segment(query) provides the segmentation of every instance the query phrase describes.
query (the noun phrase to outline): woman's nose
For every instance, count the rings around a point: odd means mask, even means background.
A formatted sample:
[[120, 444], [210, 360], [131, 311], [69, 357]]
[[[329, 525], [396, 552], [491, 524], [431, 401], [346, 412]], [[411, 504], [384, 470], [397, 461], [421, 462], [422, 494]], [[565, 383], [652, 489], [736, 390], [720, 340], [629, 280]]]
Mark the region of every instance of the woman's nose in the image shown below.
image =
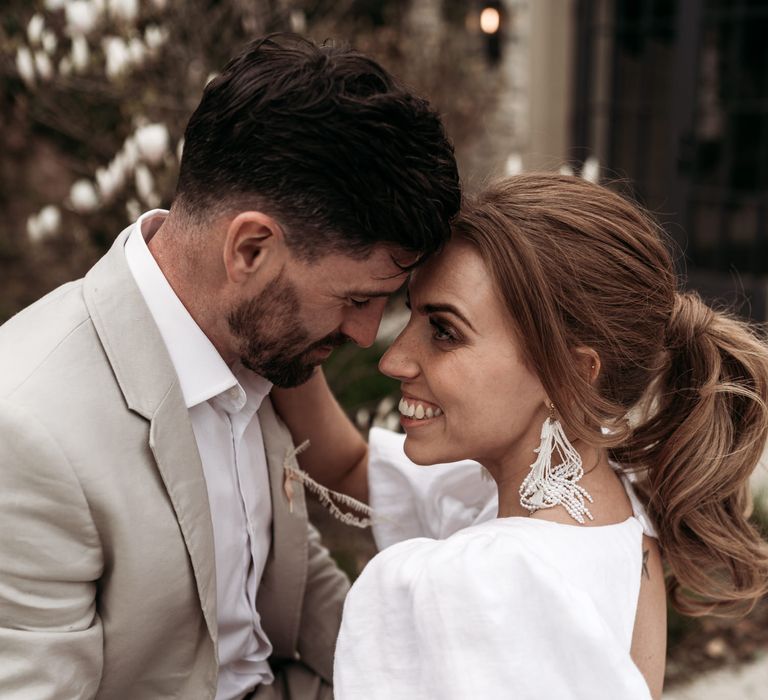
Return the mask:
[[412, 380], [418, 375], [419, 371], [418, 364], [412, 351], [407, 342], [407, 336], [408, 328], [406, 328], [395, 340], [392, 344], [386, 351], [379, 361], [379, 371], [389, 377], [403, 381]]

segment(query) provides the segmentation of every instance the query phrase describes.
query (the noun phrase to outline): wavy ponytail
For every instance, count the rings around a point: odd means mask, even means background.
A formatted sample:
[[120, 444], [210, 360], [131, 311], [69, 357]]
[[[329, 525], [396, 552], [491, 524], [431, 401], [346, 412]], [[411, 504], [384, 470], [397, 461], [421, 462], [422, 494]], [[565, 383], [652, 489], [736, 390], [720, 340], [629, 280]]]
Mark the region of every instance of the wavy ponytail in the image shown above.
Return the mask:
[[[519, 334], [527, 360], [562, 415], [569, 431], [589, 444], [606, 448], [613, 460], [637, 475], [659, 534], [673, 604], [685, 614], [724, 614], [751, 606], [768, 591], [768, 548], [748, 519], [750, 505], [749, 477], [758, 463], [768, 438], [768, 346], [748, 324], [706, 306], [695, 293], [678, 294], [678, 282], [664, 233], [644, 210], [608, 189], [571, 177], [541, 173], [528, 173], [501, 181], [467, 203], [455, 224], [455, 233], [476, 246]], [[588, 346], [600, 357], [599, 379], [591, 384], [573, 358], [573, 349]]]
[[674, 605], [684, 614], [727, 614], [751, 605], [768, 592], [768, 550], [748, 518], [752, 507], [749, 479], [764, 450], [768, 436], [768, 353], [765, 345], [746, 324], [726, 314], [712, 310], [695, 293], [677, 294], [665, 337], [667, 361], [653, 385], [651, 416], [634, 430], [629, 441], [611, 450], [613, 458], [626, 467], [643, 467], [648, 510], [657, 527], [669, 573], [668, 586]]

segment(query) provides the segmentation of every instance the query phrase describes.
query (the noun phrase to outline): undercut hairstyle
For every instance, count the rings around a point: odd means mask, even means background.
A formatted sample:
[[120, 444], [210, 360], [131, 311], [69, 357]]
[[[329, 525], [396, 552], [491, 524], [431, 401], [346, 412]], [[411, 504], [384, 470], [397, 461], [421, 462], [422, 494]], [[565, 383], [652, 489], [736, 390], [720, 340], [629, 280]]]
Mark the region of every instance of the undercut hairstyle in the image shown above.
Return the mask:
[[450, 236], [450, 222], [459, 209], [461, 194], [453, 148], [445, 134], [440, 118], [428, 102], [412, 94], [375, 61], [347, 47], [319, 46], [296, 35], [280, 34], [253, 41], [206, 86], [201, 101], [187, 125], [174, 207], [198, 226], [217, 217], [255, 209], [267, 213], [280, 223], [292, 252], [309, 261], [334, 251], [365, 258], [377, 244], [390, 244], [421, 255], [421, 260], [440, 249]]
[[[455, 224], [455, 234], [473, 243], [485, 263], [519, 337], [527, 362], [541, 381], [571, 435], [606, 449], [612, 461], [638, 476], [638, 484], [656, 528], [667, 569], [671, 602], [682, 612], [693, 615], [744, 612], [768, 592], [768, 547], [749, 517], [752, 505], [749, 480], [763, 453], [768, 435], [768, 346], [758, 329], [723, 311], [713, 310], [696, 293], [680, 291], [667, 238], [646, 211], [611, 190], [573, 177], [532, 173], [503, 180], [468, 203]], [[594, 383], [573, 351], [589, 346], [599, 357], [599, 375]]]

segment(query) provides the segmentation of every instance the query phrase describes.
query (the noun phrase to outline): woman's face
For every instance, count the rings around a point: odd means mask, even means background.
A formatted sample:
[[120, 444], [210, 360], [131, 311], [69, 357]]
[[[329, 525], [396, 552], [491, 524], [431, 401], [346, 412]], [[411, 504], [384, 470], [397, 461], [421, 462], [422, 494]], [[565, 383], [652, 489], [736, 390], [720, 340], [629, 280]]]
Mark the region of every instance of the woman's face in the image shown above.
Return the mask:
[[401, 381], [402, 399], [400, 403], [401, 421], [407, 435], [405, 450], [410, 460], [422, 464], [449, 462], [467, 458], [479, 461], [489, 468], [523, 457], [534, 462], [533, 448], [538, 447], [541, 425], [547, 414], [547, 397], [541, 382], [524, 363], [520, 345], [487, 269], [472, 245], [460, 239], [454, 239], [441, 253], [415, 272], [409, 286], [411, 316], [408, 324], [382, 358], [379, 367], [383, 373]]

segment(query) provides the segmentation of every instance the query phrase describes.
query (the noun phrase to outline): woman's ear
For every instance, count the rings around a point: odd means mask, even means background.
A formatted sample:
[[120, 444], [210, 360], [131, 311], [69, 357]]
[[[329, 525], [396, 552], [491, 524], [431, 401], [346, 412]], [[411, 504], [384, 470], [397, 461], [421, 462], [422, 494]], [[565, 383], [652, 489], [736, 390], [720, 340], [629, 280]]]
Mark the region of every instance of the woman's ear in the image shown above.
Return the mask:
[[595, 350], [587, 346], [580, 346], [573, 349], [574, 359], [581, 371], [582, 376], [591, 384], [594, 384], [599, 376], [601, 367], [600, 356]]

